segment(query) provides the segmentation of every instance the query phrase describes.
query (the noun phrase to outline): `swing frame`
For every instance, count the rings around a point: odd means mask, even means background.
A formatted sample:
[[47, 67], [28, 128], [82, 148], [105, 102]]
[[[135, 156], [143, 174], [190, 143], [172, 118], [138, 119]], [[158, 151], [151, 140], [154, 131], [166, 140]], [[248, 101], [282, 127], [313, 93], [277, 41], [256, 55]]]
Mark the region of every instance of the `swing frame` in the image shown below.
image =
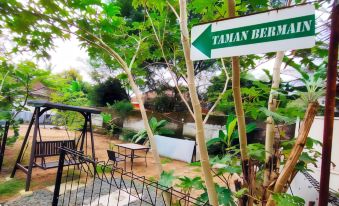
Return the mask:
[[[25, 190], [28, 191], [30, 187], [32, 172], [34, 167], [39, 167], [43, 169], [48, 169], [57, 167], [57, 162], [51, 162], [47, 163], [45, 160], [45, 157], [55, 156], [59, 156], [60, 151], [59, 147], [64, 145], [70, 148], [70, 149], [77, 150], [82, 153], [84, 152], [84, 144], [86, 138], [86, 154], [87, 152], [87, 133], [90, 132], [91, 150], [91, 156], [94, 161], [95, 159], [95, 154], [93, 133], [92, 124], [92, 114], [100, 114], [101, 111], [93, 108], [73, 106], [62, 104], [54, 103], [44, 100], [29, 100], [27, 104], [35, 108], [30, 122], [13, 169], [11, 175], [11, 179], [15, 176], [17, 169], [21, 170], [27, 175], [26, 181], [26, 185]], [[84, 124], [79, 138], [77, 142], [70, 142], [73, 140], [55, 141], [42, 141], [40, 129], [40, 123], [39, 119], [43, 114], [52, 109], [56, 109], [66, 111], [70, 111], [79, 112], [84, 118]], [[32, 143], [31, 151], [30, 155], [29, 164], [26, 166], [21, 163], [23, 158], [25, 149], [33, 124], [34, 124]], [[66, 164], [72, 165], [77, 164], [76, 162], [69, 162]], [[37, 158], [41, 158], [41, 164], [37, 163]], [[38, 136], [40, 137], [40, 141], [37, 140]]]
[[0, 173], [1, 171], [3, 162], [4, 154], [6, 146], [7, 139], [8, 135], [9, 127], [9, 121], [4, 121], [0, 120], [0, 127], [4, 129], [4, 132], [2, 138], [1, 136], [0, 149]]

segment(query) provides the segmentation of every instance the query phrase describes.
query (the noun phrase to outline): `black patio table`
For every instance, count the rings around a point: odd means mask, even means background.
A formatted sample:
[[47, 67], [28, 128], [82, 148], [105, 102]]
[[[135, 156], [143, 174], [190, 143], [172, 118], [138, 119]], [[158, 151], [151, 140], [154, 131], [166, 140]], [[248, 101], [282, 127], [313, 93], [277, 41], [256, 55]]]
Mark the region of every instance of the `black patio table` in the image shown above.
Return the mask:
[[[132, 171], [134, 159], [137, 158], [144, 158], [145, 160], [146, 166], [147, 168], [147, 154], [150, 149], [150, 147], [143, 145], [132, 143], [124, 143], [120, 144], [115, 144], [118, 148], [118, 153], [120, 153], [120, 148], [121, 148], [125, 149], [125, 153], [126, 157], [130, 158], [131, 160], [131, 169]], [[135, 151], [145, 151], [145, 156], [140, 156], [135, 154]], [[126, 150], [131, 150], [130, 155], [128, 155], [126, 154]]]

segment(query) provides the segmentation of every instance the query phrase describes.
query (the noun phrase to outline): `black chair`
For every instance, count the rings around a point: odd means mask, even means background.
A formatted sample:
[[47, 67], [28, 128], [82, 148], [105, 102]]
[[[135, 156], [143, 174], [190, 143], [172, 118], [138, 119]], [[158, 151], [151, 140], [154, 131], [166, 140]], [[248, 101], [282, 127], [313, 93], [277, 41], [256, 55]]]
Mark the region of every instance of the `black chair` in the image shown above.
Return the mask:
[[106, 164], [107, 164], [108, 166], [109, 162], [113, 162], [113, 165], [116, 166], [120, 162], [124, 162], [124, 170], [126, 170], [126, 155], [124, 155], [112, 150], [107, 150], [108, 160]]

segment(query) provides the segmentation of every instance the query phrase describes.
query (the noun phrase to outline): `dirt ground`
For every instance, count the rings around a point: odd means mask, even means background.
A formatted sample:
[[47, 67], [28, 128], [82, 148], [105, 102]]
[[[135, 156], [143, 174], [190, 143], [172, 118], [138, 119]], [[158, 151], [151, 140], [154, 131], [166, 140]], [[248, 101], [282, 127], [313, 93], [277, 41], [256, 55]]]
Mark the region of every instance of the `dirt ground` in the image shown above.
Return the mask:
[[[18, 154], [22, 141], [27, 129], [27, 125], [21, 125], [20, 130], [20, 137], [17, 142], [13, 145], [6, 147], [3, 168], [0, 177], [0, 183], [8, 180]], [[31, 183], [31, 190], [36, 190], [44, 188], [48, 186], [54, 185], [56, 174], [56, 169], [51, 169], [45, 170], [38, 168], [34, 168]], [[184, 162], [166, 159], [164, 162], [163, 167], [165, 171], [174, 170], [174, 175], [179, 176], [187, 176], [189, 177], [202, 176], [200, 168], [191, 166]], [[100, 161], [104, 161], [108, 160], [106, 150], [108, 149], [117, 143], [123, 143], [120, 140], [112, 139], [106, 135], [94, 134], [96, 156]], [[150, 151], [147, 156], [147, 168], [143, 159], [136, 159], [134, 163], [133, 170], [135, 174], [149, 178], [153, 178], [157, 176], [153, 158], [152, 157], [152, 152]], [[52, 140], [73, 139], [74, 137], [79, 135], [79, 132], [67, 132], [64, 130], [45, 127], [41, 127], [42, 140]], [[27, 177], [21, 170], [17, 170], [15, 178], [18, 179], [23, 180]], [[0, 202], [2, 202], [19, 196], [19, 194], [8, 196], [0, 195]], [[32, 138], [30, 138], [29, 145], [25, 153], [24, 160], [27, 164], [30, 151], [30, 145]], [[129, 159], [127, 162], [127, 170], [131, 169]], [[32, 137], [33, 132], [31, 132], [30, 137]], [[122, 162], [119, 166], [123, 166]], [[11, 130], [9, 135], [12, 134]], [[58, 160], [55, 157], [54, 160]]]

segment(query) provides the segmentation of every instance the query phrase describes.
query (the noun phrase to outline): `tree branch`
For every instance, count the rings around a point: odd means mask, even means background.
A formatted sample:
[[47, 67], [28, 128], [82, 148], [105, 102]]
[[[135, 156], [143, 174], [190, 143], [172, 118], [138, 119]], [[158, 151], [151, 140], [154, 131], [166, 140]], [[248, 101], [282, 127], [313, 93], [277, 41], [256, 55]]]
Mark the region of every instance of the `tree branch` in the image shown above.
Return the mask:
[[148, 17], [149, 17], [153, 31], [155, 35], [157, 41], [161, 50], [162, 54], [163, 57], [167, 66], [166, 68], [168, 69], [172, 79], [179, 94], [182, 100], [185, 104], [192, 117], [194, 118], [194, 114], [190, 106], [186, 100], [179, 87], [178, 83], [173, 75], [173, 69], [172, 71], [171, 66], [169, 63], [167, 59], [164, 51], [163, 46], [157, 33], [152, 19], [148, 12], [147, 7], [145, 10]]
[[211, 108], [208, 112], [204, 119], [204, 124], [206, 124], [210, 115], [221, 100], [222, 97], [225, 93], [227, 89], [229, 80], [230, 78], [227, 70], [225, 66], [224, 60], [221, 57], [222, 68], [225, 73], [226, 77], [226, 79], [223, 90], [219, 95], [217, 99]]

